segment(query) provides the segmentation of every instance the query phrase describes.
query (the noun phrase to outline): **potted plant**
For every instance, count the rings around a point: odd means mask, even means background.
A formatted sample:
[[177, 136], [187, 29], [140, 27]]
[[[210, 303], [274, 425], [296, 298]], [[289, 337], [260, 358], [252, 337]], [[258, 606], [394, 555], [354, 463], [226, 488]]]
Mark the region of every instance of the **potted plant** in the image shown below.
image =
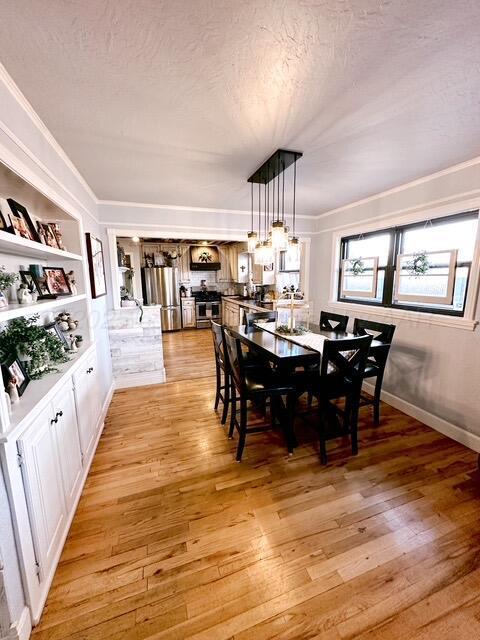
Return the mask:
[[8, 296], [4, 294], [8, 289], [18, 281], [19, 277], [18, 273], [10, 272], [6, 271], [5, 265], [0, 268], [0, 308], [8, 306]]
[[41, 326], [37, 325], [38, 314], [28, 318], [24, 317], [16, 318], [10, 321], [5, 330], [0, 333], [0, 350], [3, 360], [10, 354], [16, 353], [19, 359], [24, 362], [28, 374], [31, 379], [38, 379], [49, 373], [58, 371], [56, 365], [69, 361], [65, 351], [64, 345], [61, 339]]

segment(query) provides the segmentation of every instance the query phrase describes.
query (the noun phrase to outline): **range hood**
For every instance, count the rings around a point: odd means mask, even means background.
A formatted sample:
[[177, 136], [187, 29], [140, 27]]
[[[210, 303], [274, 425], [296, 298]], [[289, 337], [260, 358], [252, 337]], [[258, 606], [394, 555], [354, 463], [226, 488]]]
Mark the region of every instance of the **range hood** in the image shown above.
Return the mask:
[[219, 253], [218, 248], [215, 246], [200, 245], [202, 246], [190, 246], [190, 269], [193, 271], [213, 271], [220, 270], [221, 268]]

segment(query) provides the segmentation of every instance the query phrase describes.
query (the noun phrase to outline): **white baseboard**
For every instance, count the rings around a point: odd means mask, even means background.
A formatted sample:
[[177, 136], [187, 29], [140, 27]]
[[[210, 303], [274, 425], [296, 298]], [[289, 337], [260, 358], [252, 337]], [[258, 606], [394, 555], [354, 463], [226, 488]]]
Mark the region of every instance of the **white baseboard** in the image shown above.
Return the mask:
[[18, 621], [12, 625], [8, 635], [5, 640], [28, 640], [30, 636], [32, 629], [31, 619], [30, 614], [29, 608], [25, 606], [22, 611], [21, 615]]
[[143, 372], [132, 374], [124, 374], [122, 377], [115, 380], [115, 389], [122, 389], [134, 387], [154, 385], [164, 383], [166, 382], [166, 377], [165, 368], [150, 372]]
[[[438, 431], [444, 435], [462, 444], [480, 454], [480, 436], [472, 433], [429, 412], [387, 391], [382, 391], [381, 398], [384, 402]], [[365, 382], [363, 387], [368, 393], [373, 395], [374, 387], [371, 383]]]

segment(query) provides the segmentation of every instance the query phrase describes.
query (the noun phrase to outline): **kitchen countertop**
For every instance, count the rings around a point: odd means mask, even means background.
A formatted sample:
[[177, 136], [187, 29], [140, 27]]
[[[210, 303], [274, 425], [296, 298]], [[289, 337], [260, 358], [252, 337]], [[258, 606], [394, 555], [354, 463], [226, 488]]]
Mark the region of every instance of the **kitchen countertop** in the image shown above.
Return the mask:
[[253, 300], [248, 299], [244, 299], [239, 296], [221, 296], [226, 301], [232, 302], [239, 305], [240, 307], [257, 311], [262, 311], [269, 310], [273, 309], [276, 301], [266, 301], [262, 304], [266, 304], [269, 306], [261, 306]]

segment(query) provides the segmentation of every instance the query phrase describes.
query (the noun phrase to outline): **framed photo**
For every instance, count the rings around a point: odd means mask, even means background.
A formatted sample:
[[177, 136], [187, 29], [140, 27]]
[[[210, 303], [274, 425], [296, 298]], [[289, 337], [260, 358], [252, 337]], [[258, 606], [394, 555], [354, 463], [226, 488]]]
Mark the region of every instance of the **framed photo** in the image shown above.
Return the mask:
[[97, 298], [106, 295], [106, 283], [104, 261], [102, 241], [89, 233], [86, 233], [86, 239], [89, 268], [92, 298]]
[[44, 327], [46, 331], [50, 333], [59, 339], [62, 343], [66, 351], [70, 349], [68, 341], [66, 336], [64, 332], [62, 332], [57, 322], [54, 322], [49, 324]]
[[30, 291], [38, 291], [39, 295], [41, 292], [37, 290], [39, 289], [38, 288], [35, 282], [33, 275], [30, 271], [22, 271], [22, 270], [18, 273], [20, 273], [22, 283], [27, 284], [28, 287]]
[[26, 208], [9, 197], [7, 200], [11, 210], [10, 217], [14, 234], [23, 238], [38, 242], [40, 241], [39, 237], [32, 220]]
[[6, 388], [10, 381], [14, 380], [17, 387], [19, 396], [22, 395], [30, 381], [30, 379], [24, 367], [16, 355], [11, 355], [2, 365], [2, 375], [4, 383], [4, 387]]
[[59, 249], [65, 251], [66, 249], [63, 242], [63, 236], [61, 232], [60, 227], [58, 223], [48, 223], [48, 225], [51, 229], [54, 235]]
[[37, 222], [38, 234], [41, 242], [46, 245], [57, 249], [59, 248], [57, 240], [54, 232], [50, 224], [48, 223]]
[[44, 267], [45, 283], [49, 293], [59, 296], [64, 296], [72, 294], [71, 288], [63, 268], [59, 267]]

